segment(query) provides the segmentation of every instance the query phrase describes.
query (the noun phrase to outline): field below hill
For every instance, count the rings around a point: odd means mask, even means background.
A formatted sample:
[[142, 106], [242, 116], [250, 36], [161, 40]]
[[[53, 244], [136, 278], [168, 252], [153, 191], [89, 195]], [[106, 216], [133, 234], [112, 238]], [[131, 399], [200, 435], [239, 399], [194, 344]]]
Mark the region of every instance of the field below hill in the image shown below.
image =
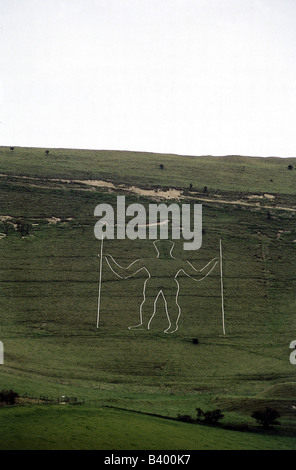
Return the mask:
[[[0, 449], [189, 449], [296, 449], [296, 366], [290, 363], [290, 342], [296, 339], [295, 255], [296, 245], [296, 159], [237, 157], [193, 157], [126, 152], [50, 149], [49, 154], [42, 149], [0, 147], [0, 339], [4, 346], [4, 364], [0, 366], [0, 390], [12, 389], [20, 395], [15, 406], [0, 405], [1, 438]], [[183, 251], [183, 239], [175, 240], [173, 256], [190, 263], [199, 270], [211, 260], [220, 256], [220, 239], [223, 247], [223, 282], [225, 334], [223, 328], [220, 264], [200, 283], [186, 276], [179, 277], [179, 302], [181, 310], [178, 330], [172, 334], [163, 333], [169, 325], [164, 302], [160, 297], [149, 330], [128, 330], [138, 322], [146, 273], [141, 271], [129, 279], [119, 279], [104, 260], [102, 268], [99, 328], [97, 324], [101, 242], [94, 236], [95, 208], [100, 203], [110, 204], [115, 210], [118, 195], [126, 196], [126, 206], [133, 203], [142, 204], [147, 214], [151, 203], [194, 204], [202, 204], [202, 247], [195, 251]], [[136, 259], [157, 259], [152, 240], [104, 240], [104, 254], [111, 254], [119, 264], [126, 266]], [[224, 416], [217, 427], [178, 421], [178, 415], [195, 416], [198, 407], [206, 411], [220, 409]], [[250, 415], [267, 407], [278, 410], [280, 425], [266, 432]], [[156, 276], [161, 286], [169, 286], [170, 276], [158, 269]]]

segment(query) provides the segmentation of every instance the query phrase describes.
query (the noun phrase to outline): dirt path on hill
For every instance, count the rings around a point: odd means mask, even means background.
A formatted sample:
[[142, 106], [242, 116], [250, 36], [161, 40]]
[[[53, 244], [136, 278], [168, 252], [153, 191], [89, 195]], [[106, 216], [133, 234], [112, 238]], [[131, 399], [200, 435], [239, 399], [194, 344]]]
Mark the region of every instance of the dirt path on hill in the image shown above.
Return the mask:
[[121, 190], [130, 193], [152, 198], [156, 200], [194, 200], [208, 203], [238, 205], [261, 209], [260, 208], [275, 210], [281, 210], [285, 211], [296, 212], [296, 206], [292, 207], [273, 205], [267, 205], [261, 203], [264, 201], [269, 200], [273, 200], [277, 197], [272, 194], [265, 194], [263, 195], [255, 194], [247, 196], [248, 200], [253, 202], [247, 202], [243, 200], [232, 200], [222, 199], [218, 196], [214, 197], [201, 197], [190, 192], [184, 195], [184, 191], [173, 188], [167, 190], [155, 189], [146, 189], [135, 186], [129, 186], [122, 184], [115, 185], [114, 183], [103, 180], [83, 180], [75, 179], [53, 178], [44, 178], [44, 179], [35, 177], [0, 174], [0, 177], [4, 178], [8, 177], [35, 182], [40, 182], [73, 184], [77, 184], [89, 186], [90, 189], [101, 188], [105, 188], [111, 191]]

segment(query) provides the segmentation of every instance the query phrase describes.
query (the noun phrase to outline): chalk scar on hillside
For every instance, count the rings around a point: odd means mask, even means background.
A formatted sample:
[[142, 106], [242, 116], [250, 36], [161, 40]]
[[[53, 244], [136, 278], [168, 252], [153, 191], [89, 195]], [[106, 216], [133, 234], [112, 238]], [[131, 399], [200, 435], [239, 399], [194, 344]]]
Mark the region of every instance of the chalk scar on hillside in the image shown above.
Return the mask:
[[[107, 188], [112, 191], [118, 190], [123, 191], [141, 196], [153, 198], [156, 200], [190, 200], [201, 201], [209, 203], [237, 205], [245, 206], [260, 209], [266, 209], [287, 211], [292, 212], [296, 212], [296, 207], [261, 205], [259, 201], [253, 203], [240, 200], [228, 200], [222, 199], [217, 196], [215, 198], [201, 197], [197, 195], [192, 196], [192, 193], [184, 194], [183, 190], [172, 188], [167, 189], [169, 190], [151, 189], [146, 189], [135, 186], [130, 186], [123, 184], [119, 184], [117, 185], [109, 181], [101, 180], [86, 180], [57, 178], [41, 178], [26, 176], [2, 174], [1, 172], [0, 177], [7, 177], [35, 181], [56, 182], [68, 184], [73, 183], [89, 186], [91, 191], [92, 188]], [[275, 195], [265, 193], [261, 196], [256, 194], [245, 196], [250, 200], [260, 199], [261, 201], [265, 199], [271, 200], [275, 200]]]

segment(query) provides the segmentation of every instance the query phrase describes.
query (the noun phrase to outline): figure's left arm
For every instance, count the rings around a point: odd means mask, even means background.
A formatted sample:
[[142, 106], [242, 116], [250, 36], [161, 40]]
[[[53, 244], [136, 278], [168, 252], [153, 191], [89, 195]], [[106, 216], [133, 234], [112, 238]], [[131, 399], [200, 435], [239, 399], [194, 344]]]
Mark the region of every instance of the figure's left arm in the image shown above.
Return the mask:
[[188, 261], [182, 267], [179, 271], [183, 271], [187, 276], [192, 278], [195, 281], [201, 281], [207, 277], [213, 270], [216, 266], [218, 262], [218, 258], [214, 258], [207, 264], [202, 268], [198, 270]]

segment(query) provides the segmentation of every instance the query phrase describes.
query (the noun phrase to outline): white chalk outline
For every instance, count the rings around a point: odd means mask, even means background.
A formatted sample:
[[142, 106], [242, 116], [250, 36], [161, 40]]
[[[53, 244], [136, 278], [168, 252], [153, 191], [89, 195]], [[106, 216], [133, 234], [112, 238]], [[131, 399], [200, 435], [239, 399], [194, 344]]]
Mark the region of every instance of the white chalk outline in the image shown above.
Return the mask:
[[4, 363], [4, 346], [2, 341], [0, 341], [0, 365], [3, 365]]
[[[180, 289], [180, 285], [177, 279], [179, 273], [183, 271], [184, 274], [192, 279], [196, 282], [199, 282], [205, 279], [213, 270], [217, 266], [218, 261], [217, 261], [210, 270], [205, 276], [200, 279], [195, 279], [190, 275], [185, 272], [183, 268], [179, 269], [174, 277], [174, 279], [177, 285], [177, 290], [175, 299], [177, 307], [179, 311], [176, 321], [176, 327], [173, 331], [169, 331], [171, 327], [171, 322], [169, 314], [167, 305], [167, 301], [164, 294], [162, 289], [160, 289], [154, 301], [154, 309], [149, 321], [147, 325], [147, 329], [150, 330], [150, 324], [156, 312], [156, 306], [158, 299], [161, 293], [164, 300], [166, 314], [168, 319], [169, 324], [168, 328], [163, 332], [168, 333], [175, 333], [178, 329], [178, 325], [181, 314], [181, 308], [178, 302], [178, 297]], [[109, 256], [116, 265], [121, 269], [127, 270], [135, 263], [140, 260], [140, 258], [136, 259], [125, 268], [115, 261], [112, 255], [107, 255], [105, 258], [109, 267], [114, 274], [121, 279], [127, 279], [135, 276], [138, 272], [142, 270], [146, 270], [148, 277], [144, 282], [143, 291], [143, 300], [140, 306], [140, 322], [138, 325], [130, 326], [129, 329], [131, 330], [140, 328], [143, 324], [143, 317], [142, 310], [146, 300], [146, 287], [147, 283], [151, 277], [151, 274], [147, 267], [143, 266], [133, 273], [125, 277], [120, 276], [112, 267], [109, 262], [108, 256]], [[203, 268], [198, 271], [188, 260], [187, 262], [193, 269], [197, 274], [201, 273], [205, 269], [217, 258], [214, 258], [206, 264]], [[157, 257], [159, 259], [160, 253], [156, 245], [160, 240], [154, 240], [153, 244], [157, 252]], [[172, 254], [175, 244], [172, 240], [171, 242], [172, 246], [169, 253], [172, 259], [176, 259]], [[102, 245], [101, 247], [101, 259], [102, 257]], [[101, 280], [101, 273], [100, 278]]]
[[221, 238], [219, 242], [220, 250], [220, 279], [221, 297], [221, 302], [222, 320], [222, 330], [224, 335], [226, 334], [225, 331], [225, 320], [224, 301], [224, 294], [223, 277], [223, 273], [222, 262], [223, 264], [222, 255], [222, 242]]
[[[3, 365], [4, 363], [4, 346], [2, 341], [0, 339], [0, 365]], [[1, 327], [0, 329], [1, 331]]]
[[103, 237], [102, 235], [101, 246], [100, 258], [99, 277], [99, 284], [98, 301], [97, 320], [97, 329], [99, 326], [100, 311], [101, 297], [101, 292], [102, 274], [102, 270], [103, 252]]

